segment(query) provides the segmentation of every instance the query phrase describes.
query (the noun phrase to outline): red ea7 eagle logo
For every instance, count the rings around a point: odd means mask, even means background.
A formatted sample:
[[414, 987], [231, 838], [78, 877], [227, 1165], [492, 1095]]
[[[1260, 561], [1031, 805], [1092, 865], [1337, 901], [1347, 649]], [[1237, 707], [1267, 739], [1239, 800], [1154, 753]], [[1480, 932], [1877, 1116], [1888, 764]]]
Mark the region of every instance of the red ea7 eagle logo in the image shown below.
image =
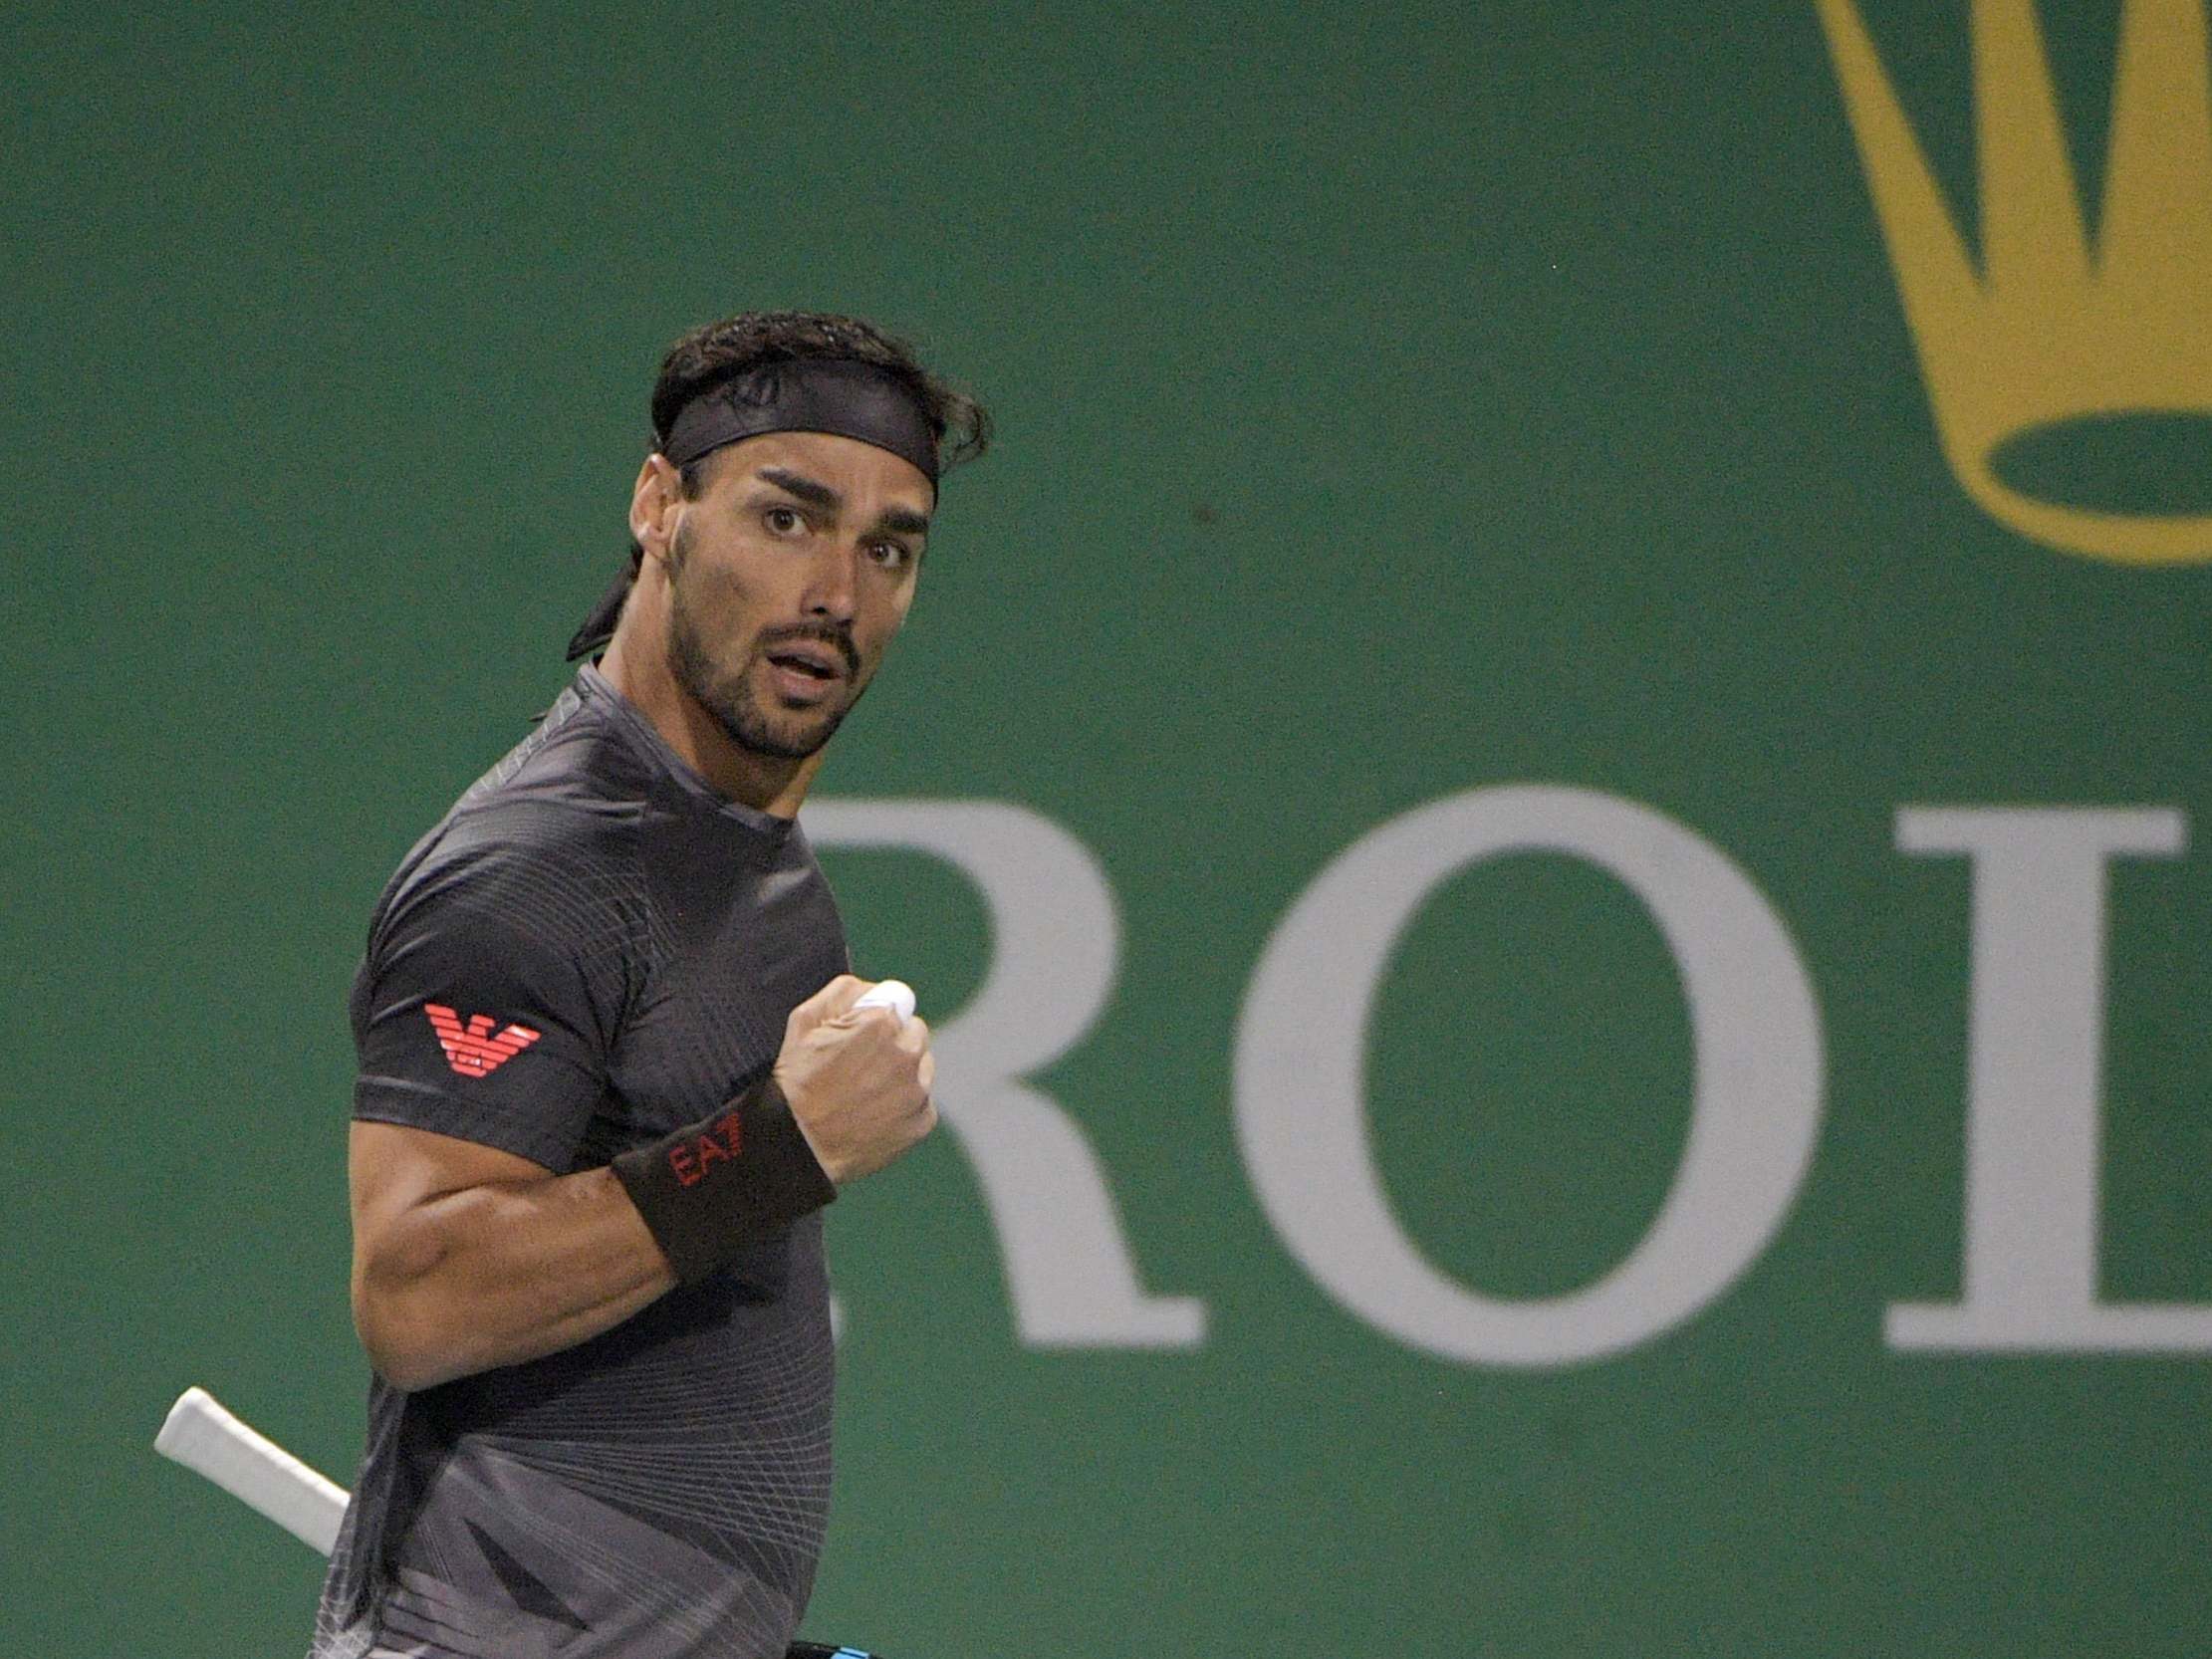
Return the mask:
[[479, 1014], [468, 1017], [465, 1027], [453, 1007], [426, 1002], [424, 1010], [452, 1070], [462, 1076], [483, 1077], [538, 1040], [540, 1032], [511, 1022], [495, 1036], [491, 1032], [494, 1016]]

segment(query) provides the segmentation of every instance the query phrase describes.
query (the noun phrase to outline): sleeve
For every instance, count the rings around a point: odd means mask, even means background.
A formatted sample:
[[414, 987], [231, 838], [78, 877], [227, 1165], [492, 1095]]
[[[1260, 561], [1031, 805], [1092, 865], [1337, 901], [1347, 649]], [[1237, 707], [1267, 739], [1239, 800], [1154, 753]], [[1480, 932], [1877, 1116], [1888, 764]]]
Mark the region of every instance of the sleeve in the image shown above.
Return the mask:
[[539, 863], [495, 856], [408, 877], [378, 914], [354, 991], [352, 1014], [359, 1059], [353, 1117], [420, 1128], [508, 1150], [562, 1174], [570, 1170], [608, 1088], [613, 1025], [607, 975], [611, 931], [592, 915], [580, 884]]

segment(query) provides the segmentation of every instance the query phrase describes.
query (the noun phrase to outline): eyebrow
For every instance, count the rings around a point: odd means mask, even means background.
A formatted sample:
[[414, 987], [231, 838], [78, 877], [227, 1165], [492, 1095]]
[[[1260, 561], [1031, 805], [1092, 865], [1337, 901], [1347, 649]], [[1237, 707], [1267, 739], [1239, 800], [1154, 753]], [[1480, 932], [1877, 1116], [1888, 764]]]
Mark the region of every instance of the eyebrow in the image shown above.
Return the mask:
[[[764, 467], [755, 475], [807, 504], [834, 514], [843, 510], [844, 499], [840, 492], [817, 480], [784, 468]], [[909, 535], [926, 536], [930, 522], [927, 516], [903, 507], [888, 507], [879, 515], [876, 528]]]
[[816, 480], [782, 468], [769, 467], [760, 469], [758, 477], [780, 488], [803, 502], [834, 513], [843, 508], [843, 497], [838, 491]]

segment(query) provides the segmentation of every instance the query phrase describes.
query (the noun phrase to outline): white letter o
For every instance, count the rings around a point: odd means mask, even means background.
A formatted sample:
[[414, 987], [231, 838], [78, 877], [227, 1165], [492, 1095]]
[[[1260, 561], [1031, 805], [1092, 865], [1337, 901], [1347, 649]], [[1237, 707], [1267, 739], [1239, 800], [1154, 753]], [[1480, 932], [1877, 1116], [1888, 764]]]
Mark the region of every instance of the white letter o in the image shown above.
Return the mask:
[[[1607, 795], [1560, 787], [1514, 786], [1470, 791], [1412, 811], [1369, 833], [1332, 863], [1285, 916], [1265, 947], [1240, 1017], [1235, 1060], [1235, 1115], [1241, 1153], [1264, 1209], [1292, 1256], [1344, 1307], [1407, 1345], [1472, 1365], [1549, 1366], [1589, 1360], [1633, 1347], [1686, 1319], [1720, 1296], [1762, 1253], [1785, 1219], [1810, 1165], [1820, 1126], [1823, 1065], [1819, 1013], [1805, 969], [1779, 918], [1747, 877], [1699, 835], [1648, 808]], [[1632, 1253], [1599, 1281], [1571, 1295], [1522, 1301], [1484, 1297], [1437, 1271], [1398, 1228], [1371, 1155], [1364, 1105], [1365, 1040], [1375, 997], [1400, 937], [1436, 886], [1469, 864], [1527, 850], [1569, 854], [1610, 872], [1645, 904], [1674, 959], [1687, 1000], [1695, 1057], [1693, 1108], [1683, 1159], [1659, 1213]]]

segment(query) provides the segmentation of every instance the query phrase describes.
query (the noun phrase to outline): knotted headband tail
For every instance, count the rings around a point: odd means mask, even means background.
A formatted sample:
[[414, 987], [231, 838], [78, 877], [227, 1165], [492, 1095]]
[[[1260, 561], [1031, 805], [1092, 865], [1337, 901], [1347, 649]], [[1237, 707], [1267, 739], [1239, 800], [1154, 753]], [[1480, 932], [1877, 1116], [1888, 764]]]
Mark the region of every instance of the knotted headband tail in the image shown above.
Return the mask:
[[635, 578], [639, 563], [638, 555], [633, 548], [621, 570], [572, 636], [567, 649], [567, 660], [572, 662], [604, 648], [611, 640], [618, 617]]

